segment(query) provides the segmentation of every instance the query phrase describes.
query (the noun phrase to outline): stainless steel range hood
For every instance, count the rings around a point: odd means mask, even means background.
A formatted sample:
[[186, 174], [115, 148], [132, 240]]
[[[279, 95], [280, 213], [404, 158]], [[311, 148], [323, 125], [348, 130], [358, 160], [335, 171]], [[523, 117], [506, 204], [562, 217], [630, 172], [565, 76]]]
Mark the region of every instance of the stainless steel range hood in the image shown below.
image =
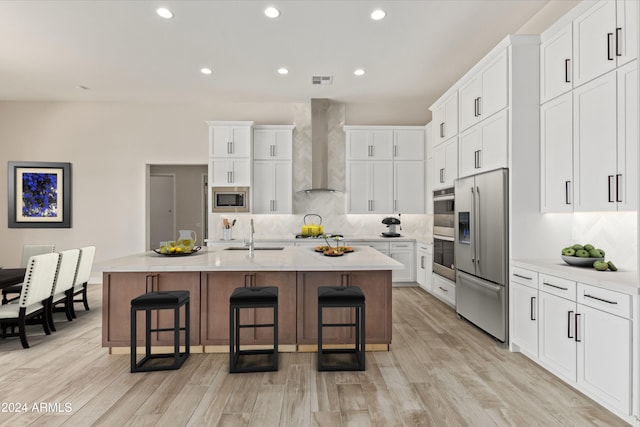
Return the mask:
[[328, 146], [329, 122], [328, 117], [329, 99], [311, 99], [311, 164], [311, 176], [312, 180], [311, 184], [311, 188], [300, 191], [309, 193], [314, 192], [335, 192], [339, 190], [329, 188], [328, 183], [328, 163], [329, 159]]

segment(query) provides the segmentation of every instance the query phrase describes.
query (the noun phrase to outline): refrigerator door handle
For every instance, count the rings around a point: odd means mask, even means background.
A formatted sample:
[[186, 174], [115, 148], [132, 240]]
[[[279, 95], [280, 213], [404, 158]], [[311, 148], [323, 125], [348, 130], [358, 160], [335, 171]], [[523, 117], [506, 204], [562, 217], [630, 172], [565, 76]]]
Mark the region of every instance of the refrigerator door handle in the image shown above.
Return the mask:
[[475, 286], [476, 285], [498, 293], [503, 289], [503, 287], [499, 285], [495, 285], [488, 283], [480, 281], [474, 282]]
[[475, 228], [475, 247], [476, 263], [479, 265], [482, 253], [480, 249], [479, 242], [481, 242], [480, 229], [480, 208], [481, 203], [480, 190], [479, 186], [476, 186], [477, 204], [475, 210], [474, 221], [476, 225]]

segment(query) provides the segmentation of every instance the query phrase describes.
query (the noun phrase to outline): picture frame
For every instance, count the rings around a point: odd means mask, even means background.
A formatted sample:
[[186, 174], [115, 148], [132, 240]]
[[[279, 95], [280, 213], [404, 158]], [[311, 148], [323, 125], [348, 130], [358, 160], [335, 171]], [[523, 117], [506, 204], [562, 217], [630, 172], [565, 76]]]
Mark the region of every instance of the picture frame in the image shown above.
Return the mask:
[[8, 228], [71, 228], [71, 163], [45, 162], [30, 162], [8, 161]]

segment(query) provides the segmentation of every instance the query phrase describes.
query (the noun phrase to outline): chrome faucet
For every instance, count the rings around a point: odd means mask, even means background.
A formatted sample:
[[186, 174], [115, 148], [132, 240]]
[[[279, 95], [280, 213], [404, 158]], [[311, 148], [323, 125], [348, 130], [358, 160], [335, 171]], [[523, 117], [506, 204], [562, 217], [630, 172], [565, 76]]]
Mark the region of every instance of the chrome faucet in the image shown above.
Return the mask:
[[254, 231], [255, 233], [254, 226], [254, 222], [252, 217], [250, 220], [250, 230], [249, 249], [249, 255], [253, 257], [254, 251]]

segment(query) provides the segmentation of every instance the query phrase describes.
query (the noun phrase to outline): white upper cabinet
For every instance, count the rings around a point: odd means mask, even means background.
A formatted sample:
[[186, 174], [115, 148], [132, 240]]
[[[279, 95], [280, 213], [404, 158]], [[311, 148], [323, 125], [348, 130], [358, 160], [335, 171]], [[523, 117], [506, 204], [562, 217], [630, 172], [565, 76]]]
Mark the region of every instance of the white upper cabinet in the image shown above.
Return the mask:
[[508, 102], [508, 80], [507, 57], [507, 49], [504, 49], [497, 54], [486, 59], [486, 64], [474, 75], [459, 88], [459, 130], [461, 132], [473, 125], [506, 107]]
[[423, 161], [399, 161], [394, 163], [394, 204], [393, 202], [394, 213], [411, 214], [416, 214], [425, 213], [425, 169]]
[[425, 213], [425, 166], [426, 144], [425, 126], [345, 126], [346, 139], [347, 204], [346, 209], [347, 213], [380, 213], [384, 214], [399, 213]]
[[256, 214], [288, 214], [292, 213], [292, 166], [291, 161], [268, 161], [256, 160], [253, 165], [253, 184], [252, 188], [253, 204], [252, 212]]
[[575, 86], [580, 85], [625, 63], [637, 58], [637, 0], [604, 0], [596, 3], [573, 21], [573, 42]]
[[454, 137], [444, 143], [439, 145], [433, 149], [433, 180], [433, 190], [453, 187], [455, 179], [458, 178], [458, 137]]
[[635, 211], [638, 206], [637, 183], [639, 182], [638, 171], [638, 147], [640, 139], [638, 132], [638, 118], [640, 113], [639, 108], [638, 67], [637, 60], [622, 67], [617, 70], [618, 107], [617, 160], [618, 172], [616, 176], [616, 198], [619, 210]]
[[436, 103], [432, 108], [433, 114], [432, 125], [433, 127], [434, 145], [437, 145], [458, 134], [458, 93], [456, 90], [440, 103]]
[[212, 178], [211, 186], [251, 186], [251, 159], [234, 159], [216, 158], [209, 161], [210, 170], [209, 174]]
[[423, 126], [418, 129], [409, 129], [395, 130], [393, 131], [394, 141], [393, 156], [394, 160], [425, 160], [425, 130]]
[[241, 125], [211, 125], [217, 122], [208, 122], [210, 124], [210, 157], [226, 157], [251, 158], [251, 124]]
[[463, 177], [499, 168], [508, 166], [508, 112], [505, 108], [501, 113], [497, 114], [462, 133], [459, 137], [459, 171], [458, 176]]
[[573, 56], [572, 55], [572, 23], [570, 22], [561, 30], [552, 36], [549, 40], [545, 40], [540, 47], [540, 60], [541, 72], [540, 76], [541, 102], [545, 102], [572, 89], [573, 88], [572, 67]]
[[574, 152], [575, 200], [574, 211], [599, 211], [616, 210], [616, 183], [617, 167], [616, 136], [617, 126], [616, 73], [613, 72], [579, 87], [574, 90]]
[[346, 145], [347, 151], [346, 156], [348, 160], [393, 160], [394, 142], [393, 131], [389, 129], [379, 130], [361, 129], [359, 130], [350, 130], [346, 132]]
[[266, 126], [255, 126], [253, 132], [253, 151], [255, 160], [288, 160], [292, 159], [292, 136], [293, 126], [264, 125]]
[[540, 114], [541, 126], [541, 162], [542, 166], [541, 175], [541, 211], [546, 212], [573, 212], [573, 95], [568, 93], [542, 105]]

